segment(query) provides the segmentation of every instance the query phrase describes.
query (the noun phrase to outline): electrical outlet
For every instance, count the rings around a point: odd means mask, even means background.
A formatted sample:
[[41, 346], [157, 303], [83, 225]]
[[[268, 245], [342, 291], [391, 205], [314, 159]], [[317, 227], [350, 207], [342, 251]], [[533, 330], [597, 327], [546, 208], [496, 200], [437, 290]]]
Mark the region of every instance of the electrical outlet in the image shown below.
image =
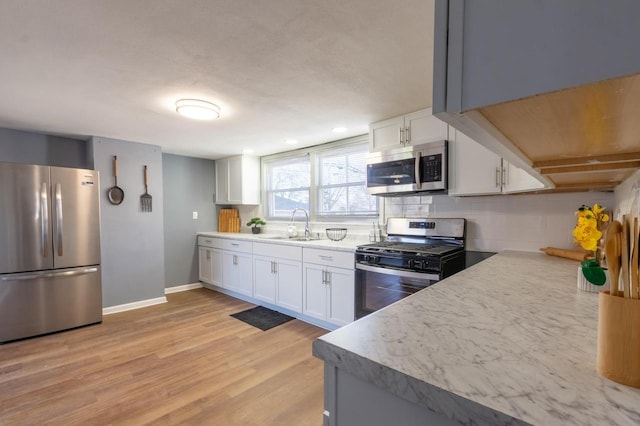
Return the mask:
[[194, 220], [198, 219], [198, 213], [199, 212], [195, 211], [193, 213], [193, 218]]

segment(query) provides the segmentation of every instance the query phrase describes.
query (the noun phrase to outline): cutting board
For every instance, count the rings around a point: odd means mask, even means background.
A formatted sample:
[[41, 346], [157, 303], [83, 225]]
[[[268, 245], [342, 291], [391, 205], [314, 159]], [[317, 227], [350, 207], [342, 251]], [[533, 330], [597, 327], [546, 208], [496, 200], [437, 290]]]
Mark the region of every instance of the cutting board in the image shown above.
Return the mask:
[[231, 232], [240, 233], [240, 219], [238, 209], [232, 208], [230, 209], [220, 209], [219, 213], [218, 222], [218, 232]]

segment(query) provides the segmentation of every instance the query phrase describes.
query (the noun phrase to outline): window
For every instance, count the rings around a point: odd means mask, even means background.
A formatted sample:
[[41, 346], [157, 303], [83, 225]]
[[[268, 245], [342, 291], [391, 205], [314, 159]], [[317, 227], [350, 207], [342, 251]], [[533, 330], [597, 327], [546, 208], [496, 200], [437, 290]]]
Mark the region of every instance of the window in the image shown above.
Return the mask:
[[356, 146], [322, 152], [318, 156], [317, 203], [315, 211], [318, 216], [354, 216], [363, 215], [368, 216], [377, 215], [377, 199], [366, 192], [366, 163], [365, 158], [368, 146]]
[[308, 155], [293, 157], [269, 162], [265, 168], [266, 172], [266, 206], [269, 217], [285, 217], [291, 214], [292, 210], [299, 207], [310, 210], [309, 202], [310, 200], [310, 163]]
[[368, 148], [366, 136], [345, 140], [307, 149], [292, 153], [288, 156], [276, 155], [263, 158], [263, 180], [265, 184], [265, 216], [272, 218], [288, 218], [295, 208], [305, 208], [315, 220], [337, 218], [372, 217], [378, 216], [378, 198], [368, 194], [366, 190], [366, 156]]

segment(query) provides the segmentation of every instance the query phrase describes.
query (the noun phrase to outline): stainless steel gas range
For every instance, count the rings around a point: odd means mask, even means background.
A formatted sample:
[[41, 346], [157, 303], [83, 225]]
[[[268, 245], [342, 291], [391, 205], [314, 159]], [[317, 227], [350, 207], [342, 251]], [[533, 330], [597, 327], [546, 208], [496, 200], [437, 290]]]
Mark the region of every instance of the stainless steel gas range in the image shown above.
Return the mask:
[[464, 269], [465, 265], [465, 244], [466, 220], [459, 218], [434, 218], [426, 219], [388, 218], [387, 223], [387, 241], [359, 246], [356, 251], [355, 309], [356, 319], [360, 318], [412, 294]]

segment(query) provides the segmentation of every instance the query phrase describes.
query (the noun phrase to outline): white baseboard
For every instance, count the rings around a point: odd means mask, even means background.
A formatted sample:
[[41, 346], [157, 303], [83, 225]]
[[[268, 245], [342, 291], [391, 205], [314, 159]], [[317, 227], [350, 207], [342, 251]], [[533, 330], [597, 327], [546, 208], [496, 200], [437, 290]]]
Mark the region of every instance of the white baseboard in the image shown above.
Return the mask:
[[199, 283], [195, 283], [182, 285], [165, 288], [165, 295], [167, 294], [179, 292], [186, 291], [199, 288], [202, 288], [202, 284], [198, 282]]
[[103, 308], [103, 315], [107, 315], [117, 313], [141, 308], [155, 305], [164, 303], [168, 302], [165, 296], [157, 298], [144, 300], [125, 304]]

